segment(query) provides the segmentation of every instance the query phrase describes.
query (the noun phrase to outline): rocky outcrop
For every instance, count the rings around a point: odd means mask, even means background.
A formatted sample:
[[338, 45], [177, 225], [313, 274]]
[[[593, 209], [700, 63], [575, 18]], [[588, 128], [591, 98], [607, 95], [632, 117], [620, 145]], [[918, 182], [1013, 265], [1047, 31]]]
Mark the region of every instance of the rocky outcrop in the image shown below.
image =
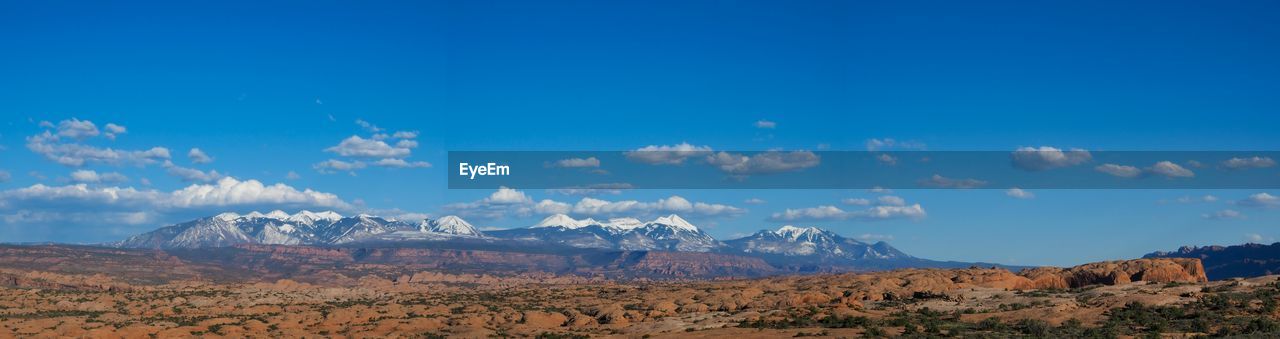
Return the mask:
[[908, 269], [866, 274], [854, 273], [835, 275], [836, 279], [822, 276], [776, 278], [779, 283], [785, 285], [817, 285], [816, 281], [831, 280], [841, 282], [825, 291], [784, 291], [772, 303], [790, 307], [825, 303], [836, 300], [846, 304], [858, 304], [864, 301], [873, 301], [907, 299], [954, 299], [958, 290], [977, 288], [991, 288], [1005, 290], [1064, 289], [1095, 285], [1116, 285], [1142, 281], [1155, 283], [1176, 282], [1200, 283], [1207, 281], [1201, 263], [1196, 259], [1138, 259], [1133, 260], [1092, 263], [1069, 268], [1044, 267], [1024, 270], [1017, 274], [1000, 268], [936, 269]]
[[1092, 263], [1064, 269], [1043, 267], [1025, 271], [1020, 275], [1032, 280], [1030, 287], [1039, 289], [1054, 288], [1062, 289], [1094, 285], [1119, 285], [1137, 281], [1156, 282], [1204, 282], [1208, 280], [1201, 262], [1197, 259], [1171, 258], [1167, 259], [1141, 259]]
[[620, 269], [641, 276], [649, 275], [690, 278], [702, 278], [713, 277], [720, 278], [743, 277], [754, 277], [773, 273], [777, 270], [761, 259], [752, 257], [705, 253], [681, 252], [657, 252], [641, 251], [612, 254], [613, 259], [604, 267]]
[[1211, 280], [1221, 280], [1233, 278], [1251, 278], [1280, 273], [1280, 243], [1274, 243], [1269, 245], [1259, 244], [1249, 244], [1230, 246], [1183, 247], [1174, 252], [1156, 252], [1148, 254], [1143, 258], [1193, 258], [1200, 259], [1204, 266], [1207, 277]]
[[565, 324], [569, 319], [568, 317], [560, 313], [537, 311], [525, 311], [522, 315], [521, 322], [537, 328], [552, 328], [559, 327]]

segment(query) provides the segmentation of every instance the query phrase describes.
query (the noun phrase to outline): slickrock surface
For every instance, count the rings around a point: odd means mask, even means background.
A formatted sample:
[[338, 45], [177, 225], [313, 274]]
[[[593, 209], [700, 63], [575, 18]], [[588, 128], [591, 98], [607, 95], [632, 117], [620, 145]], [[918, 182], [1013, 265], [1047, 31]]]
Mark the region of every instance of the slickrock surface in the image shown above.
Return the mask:
[[[1109, 313], [1136, 307], [1191, 307], [1222, 293], [1244, 293], [1259, 298], [1248, 305], [1275, 303], [1274, 296], [1258, 292], [1276, 290], [1273, 277], [1242, 281], [1205, 283], [1204, 271], [1196, 259], [1147, 259], [1089, 264], [1071, 268], [1038, 268], [1019, 274], [996, 268], [940, 269], [909, 269], [886, 272], [833, 274], [716, 281], [620, 281], [532, 272], [510, 275], [451, 273], [424, 270], [411, 274], [387, 275], [324, 271], [322, 277], [342, 275], [344, 279], [245, 279], [237, 283], [181, 278], [155, 285], [103, 274], [111, 269], [107, 263], [84, 274], [68, 273], [65, 267], [57, 273], [10, 267], [0, 272], [0, 337], [127, 337], [131, 338], [199, 336], [220, 337], [417, 337], [434, 335], [468, 337], [560, 335], [575, 336], [738, 337], [895, 335], [925, 332], [939, 334], [1035, 335], [1038, 328], [1053, 331], [1086, 330], [1148, 328], [1139, 326], [1119, 327]], [[1206, 325], [1205, 333], [1236, 325]], [[1047, 332], [1058, 336], [1085, 332]]]

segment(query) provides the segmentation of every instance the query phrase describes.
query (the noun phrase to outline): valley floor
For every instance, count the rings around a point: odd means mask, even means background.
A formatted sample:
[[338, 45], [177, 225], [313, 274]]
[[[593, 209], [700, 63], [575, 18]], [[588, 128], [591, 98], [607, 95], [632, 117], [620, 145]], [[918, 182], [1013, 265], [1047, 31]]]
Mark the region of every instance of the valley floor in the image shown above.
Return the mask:
[[1063, 289], [1030, 289], [1017, 276], [1000, 269], [974, 268], [958, 270], [903, 270], [873, 273], [779, 277], [747, 280], [671, 282], [630, 282], [588, 281], [537, 276], [496, 277], [425, 272], [391, 279], [373, 276], [360, 277], [354, 284], [323, 285], [284, 280], [248, 283], [172, 282], [154, 285], [126, 285], [100, 275], [87, 277], [46, 272], [5, 270], [4, 288], [0, 288], [0, 337], [299, 337], [485, 337], [502, 336], [558, 338], [587, 337], [698, 337], [1013, 336], [1095, 337], [1138, 336], [1160, 333], [1170, 336], [1259, 334], [1279, 335], [1276, 306], [1280, 293], [1277, 276], [1217, 282], [1136, 282]]

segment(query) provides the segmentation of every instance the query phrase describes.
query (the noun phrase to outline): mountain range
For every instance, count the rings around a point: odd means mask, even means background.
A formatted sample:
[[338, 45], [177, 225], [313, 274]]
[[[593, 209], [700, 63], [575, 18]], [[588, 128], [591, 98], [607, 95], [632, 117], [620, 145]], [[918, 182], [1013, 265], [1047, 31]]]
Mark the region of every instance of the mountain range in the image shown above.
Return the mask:
[[1147, 254], [1142, 258], [1196, 258], [1202, 260], [1208, 279], [1215, 280], [1255, 277], [1280, 273], [1280, 243], [1274, 243], [1269, 245], [1250, 243], [1241, 245], [1227, 246], [1184, 246], [1175, 251], [1160, 251]]
[[446, 217], [435, 220], [428, 219], [415, 223], [387, 219], [363, 214], [352, 217], [344, 217], [332, 211], [318, 212], [302, 211], [291, 215], [279, 210], [264, 214], [257, 212], [241, 215], [233, 213], [224, 213], [161, 228], [157, 230], [128, 238], [116, 245], [120, 247], [139, 248], [185, 249], [198, 248], [223, 247], [245, 244], [292, 245], [336, 245], [364, 241], [395, 238], [412, 239], [440, 239], [452, 237], [483, 237], [484, 235], [462, 219], [455, 217]]
[[835, 271], [857, 269], [888, 269], [904, 267], [967, 267], [974, 263], [934, 261], [912, 257], [883, 242], [871, 244], [844, 237], [830, 231], [812, 227], [784, 226], [775, 230], [763, 230], [743, 238], [721, 242], [678, 215], [669, 215], [645, 221], [633, 218], [615, 218], [604, 221], [573, 218], [563, 214], [553, 215], [530, 227], [482, 232], [458, 216], [410, 221], [367, 215], [345, 217], [332, 211], [318, 212], [303, 211], [293, 214], [273, 210], [268, 213], [255, 212], [246, 214], [225, 213], [168, 226], [111, 244], [116, 247], [190, 250], [245, 245], [286, 245], [381, 248], [386, 247], [428, 247], [462, 249], [480, 249], [532, 253], [567, 253], [623, 251], [630, 252], [708, 253], [759, 258], [778, 268], [789, 271]]

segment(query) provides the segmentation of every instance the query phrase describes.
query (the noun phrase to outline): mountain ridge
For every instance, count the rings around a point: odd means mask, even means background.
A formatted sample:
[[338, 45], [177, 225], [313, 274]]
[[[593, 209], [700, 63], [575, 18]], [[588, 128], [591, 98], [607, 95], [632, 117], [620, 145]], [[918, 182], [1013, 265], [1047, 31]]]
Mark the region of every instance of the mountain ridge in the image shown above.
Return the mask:
[[[921, 267], [953, 268], [977, 265], [1011, 267], [984, 263], [948, 262], [916, 258], [900, 251], [885, 242], [867, 243], [815, 227], [783, 226], [779, 228], [762, 230], [746, 237], [724, 241], [718, 240], [680, 216], [673, 214], [644, 221], [634, 218], [613, 218], [603, 222], [588, 218], [579, 220], [562, 214], [552, 215], [529, 227], [482, 232], [461, 217], [451, 216], [415, 221], [405, 221], [364, 214], [348, 217], [331, 211], [318, 212], [302, 211], [292, 214], [277, 210], [266, 213], [252, 212], [247, 214], [223, 213], [163, 227], [107, 245], [124, 248], [182, 249], [218, 248], [251, 245], [322, 246], [388, 248], [406, 248], [495, 249], [511, 253], [518, 253], [643, 252], [702, 253], [758, 258], [785, 272], [830, 272]], [[698, 255], [658, 255], [674, 262], [688, 261]]]
[[1275, 274], [1280, 272], [1280, 242], [1269, 244], [1248, 243], [1239, 245], [1224, 246], [1220, 245], [1200, 246], [1183, 246], [1174, 251], [1158, 251], [1147, 254], [1141, 258], [1194, 258], [1202, 260], [1208, 280], [1221, 280], [1235, 278], [1247, 278]]

